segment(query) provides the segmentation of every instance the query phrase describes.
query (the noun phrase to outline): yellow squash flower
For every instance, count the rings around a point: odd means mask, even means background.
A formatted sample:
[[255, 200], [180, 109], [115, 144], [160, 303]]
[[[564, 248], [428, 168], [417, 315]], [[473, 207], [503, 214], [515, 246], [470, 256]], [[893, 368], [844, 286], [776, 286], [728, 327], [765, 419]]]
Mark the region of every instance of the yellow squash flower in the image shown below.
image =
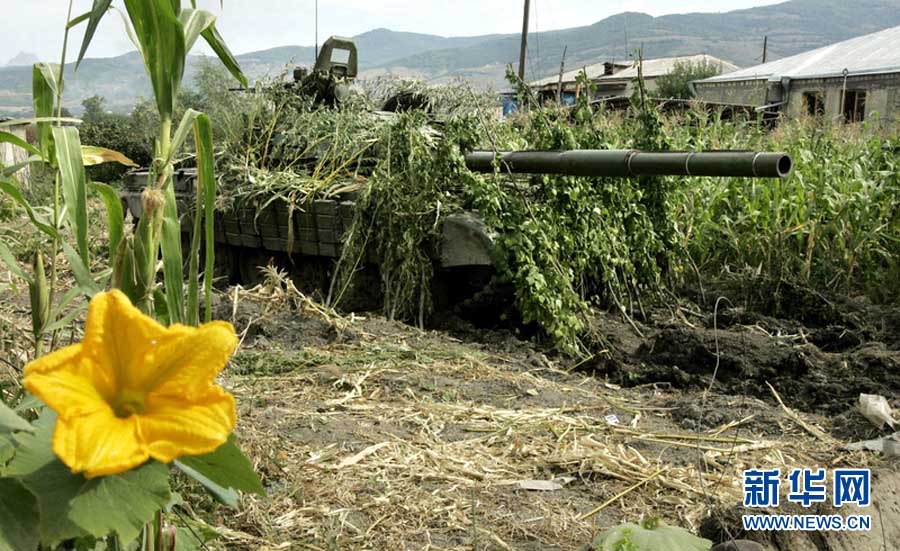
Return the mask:
[[237, 421], [234, 397], [214, 384], [214, 379], [223, 368], [237, 344], [234, 328], [227, 322], [211, 322], [198, 328], [176, 325], [166, 328], [134, 307], [122, 292], [114, 290], [96, 295], [90, 302], [83, 341], [37, 359], [26, 366], [24, 386], [58, 414], [53, 440], [53, 451], [75, 473], [82, 472], [89, 478], [123, 472], [140, 465], [150, 458], [167, 463], [183, 455], [197, 455], [213, 451], [226, 441]]

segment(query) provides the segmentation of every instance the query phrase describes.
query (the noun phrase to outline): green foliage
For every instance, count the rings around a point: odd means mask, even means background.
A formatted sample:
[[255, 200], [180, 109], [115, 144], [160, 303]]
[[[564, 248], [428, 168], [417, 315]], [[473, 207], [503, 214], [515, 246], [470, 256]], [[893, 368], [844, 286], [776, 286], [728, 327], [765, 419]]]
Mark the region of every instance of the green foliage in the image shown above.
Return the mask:
[[[152, 139], [148, 140], [147, 137], [150, 132], [147, 127], [148, 122], [146, 118], [140, 118], [144, 111], [136, 109], [135, 115], [126, 115], [108, 112], [104, 98], [95, 95], [82, 102], [84, 110], [82, 117], [83, 123], [79, 128], [83, 143], [104, 147], [121, 153], [140, 166], [149, 166], [152, 159]], [[87, 174], [92, 181], [111, 183], [119, 180], [128, 167], [111, 162], [86, 168]]]
[[653, 96], [661, 98], [684, 99], [690, 99], [695, 96], [690, 85], [691, 82], [719, 75], [722, 71], [721, 66], [709, 60], [702, 60], [697, 62], [676, 62], [672, 70], [668, 73], [657, 78], [655, 82], [656, 86]]
[[603, 532], [594, 538], [593, 543], [584, 551], [708, 551], [712, 546], [712, 542], [695, 536], [683, 528], [670, 526], [656, 519], [642, 521], [638, 524], [626, 523]]
[[73, 127], [53, 127], [52, 133], [55, 144], [55, 149], [59, 164], [62, 195], [65, 199], [67, 220], [69, 226], [75, 237], [76, 246], [80, 256], [85, 265], [90, 265], [88, 242], [87, 186], [83, 161], [80, 137], [77, 129]]
[[895, 283], [900, 275], [900, 179], [897, 172], [900, 144], [896, 128], [876, 129], [817, 124], [813, 121], [787, 121], [772, 133], [763, 132], [752, 123], [730, 122], [693, 111], [688, 124], [667, 123], [673, 137], [673, 147], [696, 149], [754, 149], [787, 151], [794, 159], [794, 172], [788, 179], [759, 181], [738, 179], [694, 178], [673, 197], [672, 210], [679, 229], [678, 239], [685, 252], [678, 259], [680, 275], [689, 278], [694, 262], [701, 273], [712, 279], [728, 278], [750, 294], [751, 303], [789, 316], [796, 304], [782, 291], [795, 286], [826, 294], [864, 294], [876, 301], [896, 301], [900, 296]]
[[469, 116], [447, 120], [443, 140], [428, 125], [428, 119], [421, 110], [401, 114], [382, 130], [379, 142], [382, 153], [371, 177], [356, 202], [356, 217], [339, 264], [335, 302], [339, 303], [352, 275], [364, 260], [367, 250], [379, 257], [385, 313], [390, 318], [414, 320], [421, 326], [432, 308], [431, 287], [433, 268], [430, 253], [440, 234], [442, 216], [458, 207], [453, 201], [473, 178], [465, 168], [463, 150], [474, 136], [475, 124]]
[[199, 482], [224, 504], [237, 507], [237, 491], [253, 493], [262, 496], [266, 495], [265, 491], [249, 460], [245, 457], [236, 444], [236, 439], [232, 434], [227, 442], [214, 451], [206, 455], [185, 457], [175, 462], [177, 468], [195, 480]]
[[[114, 533], [125, 543], [133, 541], [143, 527], [170, 499], [168, 469], [162, 464], [151, 462], [139, 468], [117, 475], [88, 479], [73, 473], [54, 455], [51, 444], [56, 415], [46, 409], [35, 423], [31, 433], [18, 433], [14, 435], [15, 455], [4, 468], [0, 469], [0, 482], [13, 487], [17, 482], [28, 491], [27, 495], [15, 487], [16, 494], [7, 498], [19, 497], [18, 507], [27, 512], [33, 499], [36, 503], [38, 514], [27, 519], [20, 526], [27, 527], [36, 521], [41, 545], [52, 548], [62, 541], [85, 537], [101, 538]], [[0, 526], [0, 539], [17, 537], [15, 528], [3, 522]], [[24, 551], [36, 548], [34, 544], [29, 547], [15, 547]]]
[[10, 478], [0, 478], [0, 549], [19, 550], [36, 550], [40, 539], [39, 527], [36, 521], [39, 516], [38, 506], [35, 497], [24, 487], [20, 481]]
[[[659, 288], [660, 270], [657, 261], [666, 251], [666, 235], [670, 232], [666, 209], [666, 188], [653, 179], [625, 179], [538, 175], [526, 178], [511, 178], [498, 173], [492, 178], [480, 180], [471, 190], [473, 203], [490, 228], [496, 232], [496, 262], [498, 273], [514, 285], [517, 306], [526, 322], [537, 322], [558, 346], [572, 354], [583, 350], [581, 339], [586, 329], [585, 317], [592, 302], [615, 305], [623, 309], [644, 291]], [[554, 109], [532, 108], [523, 119], [518, 134], [525, 144], [516, 144], [517, 148], [543, 150], [644, 148], [665, 149], [666, 140], [657, 115], [637, 104], [629, 117], [593, 111], [584, 93], [571, 113]]]

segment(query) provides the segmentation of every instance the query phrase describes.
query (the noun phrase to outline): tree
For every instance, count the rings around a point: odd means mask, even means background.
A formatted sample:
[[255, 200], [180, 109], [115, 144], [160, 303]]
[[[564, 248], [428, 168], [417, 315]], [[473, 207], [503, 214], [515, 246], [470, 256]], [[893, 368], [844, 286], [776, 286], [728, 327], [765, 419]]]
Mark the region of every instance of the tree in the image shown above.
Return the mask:
[[676, 62], [672, 70], [668, 73], [657, 78], [654, 95], [661, 98], [684, 99], [690, 99], [694, 97], [690, 84], [691, 82], [718, 75], [722, 72], [721, 65], [707, 60], [696, 62]]
[[103, 120], [106, 113], [105, 105], [106, 101], [102, 96], [94, 95], [82, 101], [83, 112], [82, 119], [85, 124], [98, 123]]

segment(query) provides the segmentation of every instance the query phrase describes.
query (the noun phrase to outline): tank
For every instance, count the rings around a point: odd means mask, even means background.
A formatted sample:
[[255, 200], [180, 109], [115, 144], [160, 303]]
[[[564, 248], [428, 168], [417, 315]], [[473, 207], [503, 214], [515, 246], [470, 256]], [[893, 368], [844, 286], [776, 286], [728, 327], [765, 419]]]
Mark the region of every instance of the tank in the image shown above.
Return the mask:
[[[305, 204], [302, 211], [291, 211], [282, 200], [268, 201], [262, 210], [240, 207], [216, 213], [215, 228], [217, 275], [227, 276], [233, 283], [251, 284], [258, 280], [258, 267], [266, 265], [273, 256], [287, 257], [283, 263], [293, 270], [319, 263], [325, 273], [340, 255], [344, 238], [354, 219], [354, 192], [333, 197], [316, 199]], [[650, 152], [631, 150], [579, 150], [575, 151], [517, 151], [511, 152], [471, 151], [464, 157], [468, 169], [480, 173], [543, 174], [620, 178], [669, 175], [723, 177], [778, 178], [787, 176], [791, 170], [791, 159], [783, 153], [735, 151], [679, 152]], [[437, 267], [451, 271], [459, 278], [459, 272], [478, 275], [471, 280], [483, 281], [492, 268], [493, 237], [474, 211], [449, 214], [444, 219], [439, 243], [432, 243], [428, 250]], [[351, 92], [350, 85], [358, 74], [358, 51], [352, 39], [332, 36], [325, 42], [312, 69], [295, 69], [293, 82], [286, 85], [299, 93], [311, 96], [321, 105], [335, 106], [346, 100]], [[195, 169], [179, 169], [174, 173], [173, 183], [185, 237], [190, 234], [197, 174]], [[133, 171], [126, 175], [121, 196], [125, 210], [135, 221], [141, 217], [141, 193], [146, 183], [148, 171]], [[422, 98], [406, 93], [389, 98], [383, 109], [374, 114], [388, 116], [407, 109], [423, 109]], [[380, 260], [369, 253], [366, 261], [376, 267]]]
[[[549, 174], [620, 178], [675, 175], [701, 177], [785, 178], [792, 170], [792, 160], [784, 153], [733, 151], [690, 152], [649, 152], [630, 150], [578, 150], [574, 151], [528, 151], [508, 152], [472, 151], [465, 156], [466, 166], [474, 172], [489, 173], [497, 170], [514, 174]], [[354, 215], [353, 193], [333, 198], [312, 200], [303, 212], [290, 213], [286, 204], [275, 200], [259, 211], [246, 207], [215, 214], [216, 242], [222, 246], [221, 257], [232, 278], [247, 283], [253, 282], [256, 266], [263, 265], [273, 253], [330, 259], [339, 258], [345, 234], [351, 227]], [[440, 268], [490, 268], [493, 238], [475, 212], [449, 214], [444, 220], [440, 240], [432, 249], [435, 262]], [[135, 219], [142, 217], [140, 194], [146, 183], [147, 171], [133, 171], [127, 175], [121, 197], [126, 211]], [[180, 212], [189, 213], [194, 203], [193, 194], [196, 187], [196, 169], [182, 169], [175, 172], [173, 181]], [[186, 235], [192, 228], [190, 215], [184, 214], [182, 228]], [[379, 260], [369, 255], [368, 262], [377, 265]]]

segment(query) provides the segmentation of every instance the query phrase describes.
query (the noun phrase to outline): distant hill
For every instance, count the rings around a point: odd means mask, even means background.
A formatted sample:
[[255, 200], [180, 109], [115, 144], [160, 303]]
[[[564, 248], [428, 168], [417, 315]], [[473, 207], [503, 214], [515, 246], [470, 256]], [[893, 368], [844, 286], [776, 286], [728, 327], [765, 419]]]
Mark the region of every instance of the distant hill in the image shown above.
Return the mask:
[[24, 66], [30, 66], [39, 61], [38, 57], [34, 54], [29, 52], [21, 52], [7, 62], [5, 66], [9, 67]]
[[[566, 64], [569, 69], [599, 61], [625, 58], [642, 45], [645, 58], [707, 53], [746, 67], [760, 62], [763, 36], [769, 36], [769, 60], [775, 59], [900, 24], [900, 0], [793, 0], [779, 4], [723, 13], [697, 13], [656, 17], [640, 13], [622, 13], [587, 26], [531, 34], [529, 44], [528, 77], [532, 80], [557, 73], [563, 49], [568, 46]], [[388, 75], [419, 78], [438, 83], [461, 77], [478, 86], [501, 88], [506, 64], [518, 62], [519, 38], [517, 34], [449, 38], [432, 35], [377, 29], [356, 36], [363, 78]], [[98, 93], [106, 98], [111, 109], [126, 111], [142, 96], [150, 96], [150, 86], [138, 54], [132, 53], [113, 58], [85, 60], [77, 73], [69, 72], [66, 91], [67, 107], [78, 113], [82, 99]], [[311, 65], [314, 60], [314, 47], [288, 46], [243, 54], [237, 58], [250, 77], [279, 73], [290, 65]], [[29, 67], [1, 67], [0, 72], [0, 115], [24, 114], [30, 110], [31, 71]], [[186, 78], [189, 82], [197, 66], [197, 57], [189, 61]]]

